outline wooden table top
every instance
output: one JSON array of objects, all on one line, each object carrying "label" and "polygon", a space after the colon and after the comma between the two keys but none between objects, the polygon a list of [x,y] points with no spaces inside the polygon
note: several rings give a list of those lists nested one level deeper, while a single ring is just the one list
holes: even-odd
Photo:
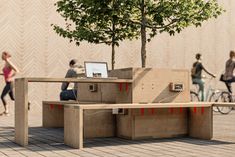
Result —
[{"label": "wooden table top", "polygon": [[82,104],[78,102],[78,104],[67,104],[63,105],[66,107],[73,106],[76,108],[85,109],[114,109],[118,108],[129,109],[148,108],[185,108],[202,107],[210,107],[214,104],[210,102],[187,103],[145,103],[147,104],[141,103],[135,103],[117,104],[93,104],[95,103],[91,104],[85,103],[87,104]]},{"label": "wooden table top", "polygon": [[44,77],[46,78],[40,77],[27,77],[25,78],[16,78],[16,82],[17,80],[21,80],[23,79],[27,81],[28,82],[46,82],[50,83],[48,82],[55,83],[66,82],[83,83],[131,83],[134,81],[131,79],[126,79],[110,78],[48,78]]}]

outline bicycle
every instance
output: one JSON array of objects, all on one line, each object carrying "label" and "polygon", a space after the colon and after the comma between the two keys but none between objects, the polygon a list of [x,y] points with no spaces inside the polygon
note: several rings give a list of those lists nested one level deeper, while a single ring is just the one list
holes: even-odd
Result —
[{"label": "bicycle", "polygon": [[[227,91],[222,91],[219,97],[218,96],[218,100],[214,102],[234,102],[234,101],[231,93]],[[231,107],[224,107],[216,106],[218,107],[213,107],[213,110],[221,113],[222,114],[228,114],[234,109]]]},{"label": "bicycle", "polygon": [[[218,102],[235,102],[233,97],[232,93],[231,93],[228,91],[223,91],[221,94],[220,98],[223,100]],[[230,113],[233,109],[233,107],[217,107],[217,109],[221,112],[219,113],[226,114]],[[225,81],[221,78],[220,77],[220,81],[226,83],[226,81]]]},{"label": "bicycle", "polygon": [[[229,92],[216,89],[213,89],[211,85],[211,80],[214,78],[210,78],[208,82],[207,83],[208,87],[206,93],[205,101],[214,102],[233,102],[232,96]],[[220,112],[222,114],[227,114],[231,112],[232,111],[232,107],[213,107],[213,111],[216,112]],[[192,103],[193,102],[198,102],[200,101],[199,94],[199,89],[197,84],[195,84],[197,89],[197,92],[191,90],[190,93]]]}]

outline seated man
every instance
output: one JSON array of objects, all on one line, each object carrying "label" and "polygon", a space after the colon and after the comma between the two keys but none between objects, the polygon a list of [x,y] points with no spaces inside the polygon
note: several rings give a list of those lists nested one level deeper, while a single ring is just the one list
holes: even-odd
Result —
[{"label": "seated man", "polygon": [[[60,96],[60,100],[77,100],[77,91],[75,87],[72,89],[68,89],[69,83],[67,82],[63,82],[65,83],[62,83]],[[85,70],[82,67],[77,64],[77,60],[74,59],[70,61],[69,64],[70,67],[66,74],[65,78],[77,78],[79,73],[81,73]]]}]

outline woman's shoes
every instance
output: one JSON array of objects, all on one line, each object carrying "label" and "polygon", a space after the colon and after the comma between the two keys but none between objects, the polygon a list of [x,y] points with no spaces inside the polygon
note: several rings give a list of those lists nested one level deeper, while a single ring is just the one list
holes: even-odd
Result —
[{"label": "woman's shoes", "polygon": [[[10,116],[10,115],[9,111],[5,111],[1,113],[0,112],[0,116]],[[32,103],[28,102],[28,110],[30,110],[31,104]]]},{"label": "woman's shoes", "polygon": [[10,116],[10,114],[7,110],[7,112],[5,111],[1,113],[0,116]]}]

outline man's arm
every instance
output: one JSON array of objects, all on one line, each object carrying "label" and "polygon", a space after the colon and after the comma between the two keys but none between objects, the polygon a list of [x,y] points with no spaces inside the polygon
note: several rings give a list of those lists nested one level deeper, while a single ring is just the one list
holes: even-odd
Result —
[{"label": "man's arm", "polygon": [[203,70],[208,74],[213,77],[215,77],[215,75],[211,73],[206,69],[205,68],[201,63],[201,65]]}]

